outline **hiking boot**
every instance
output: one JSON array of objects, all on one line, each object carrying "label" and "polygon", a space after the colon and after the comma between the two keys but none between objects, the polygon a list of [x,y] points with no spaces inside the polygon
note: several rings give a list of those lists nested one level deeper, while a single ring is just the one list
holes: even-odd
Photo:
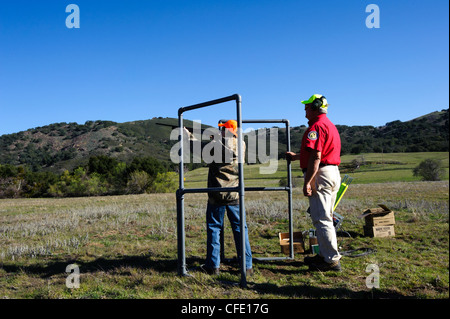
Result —
[{"label": "hiking boot", "polygon": [[249,268],[247,269],[246,270],[246,276],[248,277],[253,276],[254,272],[253,268]]},{"label": "hiking boot", "polygon": [[321,261],[323,262],[314,262],[309,265],[309,269],[315,271],[313,270],[328,271],[341,271],[341,265],[339,260],[334,262],[328,263],[323,260]]},{"label": "hiking boot", "polygon": [[201,265],[200,268],[201,269],[205,272],[210,275],[219,275],[220,273],[220,272],[219,268],[216,268],[208,267],[205,265]]},{"label": "hiking boot", "polygon": [[304,262],[306,265],[310,265],[314,263],[319,263],[324,262],[324,261],[323,257],[317,254],[311,257],[309,256],[307,256],[304,258]]}]

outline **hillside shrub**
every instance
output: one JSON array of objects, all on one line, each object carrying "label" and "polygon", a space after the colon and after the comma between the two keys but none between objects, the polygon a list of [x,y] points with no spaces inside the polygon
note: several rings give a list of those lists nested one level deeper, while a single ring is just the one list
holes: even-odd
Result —
[{"label": "hillside shrub", "polygon": [[143,171],[135,171],[130,174],[130,177],[127,184],[127,193],[132,194],[140,194],[145,193],[151,182],[151,178],[150,176],[147,172]]},{"label": "hillside shrub", "polygon": [[155,193],[166,193],[175,192],[178,186],[177,181],[177,177],[178,175],[174,172],[166,172],[162,173],[158,173],[156,177],[151,184],[148,190],[148,192]]}]

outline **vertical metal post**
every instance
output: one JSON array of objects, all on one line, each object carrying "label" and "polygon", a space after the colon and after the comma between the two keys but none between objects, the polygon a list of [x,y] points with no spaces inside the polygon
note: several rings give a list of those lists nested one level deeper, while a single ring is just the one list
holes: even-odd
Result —
[{"label": "vertical metal post", "polygon": [[245,190],[244,183],[244,176],[243,165],[244,161],[243,150],[243,135],[242,124],[241,101],[241,96],[237,94],[236,105],[237,111],[238,133],[238,164],[239,186],[239,211],[240,215],[241,249],[241,256],[240,260],[241,270],[241,281],[240,283],[241,287],[247,287],[246,272],[246,251],[245,247],[246,239],[245,225],[246,225],[245,209],[244,194]]},{"label": "vertical metal post", "polygon": [[177,198],[177,232],[178,254],[178,275],[187,275],[186,263],[185,248],[185,229],[184,206],[184,162],[183,145],[184,141],[183,136],[183,116],[181,112],[179,112],[179,143],[180,147],[179,154],[180,158],[179,165],[179,188],[176,194]]},{"label": "vertical metal post", "polygon": [[[289,233],[290,239],[289,237],[290,245],[290,258],[293,259],[294,257],[294,253],[293,230],[293,218],[292,213],[293,209],[292,204],[292,186],[293,188],[292,182],[291,165],[291,161],[287,159],[287,182],[289,190],[288,191],[288,199],[289,221]],[[287,139],[287,152],[290,152],[291,148],[290,147],[290,132],[289,121],[285,120]]]}]

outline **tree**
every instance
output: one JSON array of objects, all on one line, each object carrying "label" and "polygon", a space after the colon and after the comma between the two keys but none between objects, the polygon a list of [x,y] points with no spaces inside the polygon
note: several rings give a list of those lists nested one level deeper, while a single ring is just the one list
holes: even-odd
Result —
[{"label": "tree", "polygon": [[437,181],[441,180],[445,172],[444,168],[443,168],[441,163],[439,160],[431,159],[425,159],[425,160],[421,162],[418,166],[413,169],[413,175],[422,177],[423,182],[424,181]]},{"label": "tree", "polygon": [[89,177],[83,167],[78,167],[71,175],[69,171],[65,170],[60,177],[58,181],[54,184],[50,185],[48,192],[51,196],[59,197],[70,196],[93,196],[102,195],[107,192],[107,188],[102,182],[98,173],[93,173]]},{"label": "tree", "polygon": [[149,188],[148,187],[148,192],[155,193],[165,193],[174,192],[177,188],[177,184],[176,177],[177,179],[177,174],[173,172],[167,172],[163,173],[158,173],[156,177],[152,182]]},{"label": "tree", "polygon": [[98,173],[98,174],[107,176],[108,175],[113,175],[114,170],[116,167],[118,163],[118,161],[114,158],[109,157],[105,155],[100,155],[98,156],[93,156],[89,158],[88,169],[89,173]]},{"label": "tree", "polygon": [[153,178],[157,176],[158,173],[164,173],[166,170],[162,163],[158,160],[152,157],[137,157],[133,159],[133,160],[127,167],[127,171],[130,176],[132,172],[138,171],[142,171],[146,172],[149,176]]},{"label": "tree", "polygon": [[129,182],[128,180],[127,187],[128,193],[135,194],[140,194],[145,193],[148,187],[150,186],[151,182],[151,178],[147,172],[143,171],[135,171],[130,174]]}]

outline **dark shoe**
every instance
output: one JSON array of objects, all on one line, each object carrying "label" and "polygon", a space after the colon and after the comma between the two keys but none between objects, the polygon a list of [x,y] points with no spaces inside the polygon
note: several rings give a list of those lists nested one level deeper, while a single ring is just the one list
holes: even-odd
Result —
[{"label": "dark shoe", "polygon": [[341,271],[341,265],[339,260],[331,263],[328,263],[324,261],[320,262],[315,262],[310,264],[309,266],[310,270],[314,270],[327,271]]},{"label": "dark shoe", "polygon": [[219,275],[220,273],[220,272],[219,268],[214,268],[208,267],[205,265],[201,265],[200,268],[201,269],[205,272],[210,275]]},{"label": "dark shoe", "polygon": [[254,272],[253,268],[248,268],[250,269],[246,269],[246,276],[248,277],[253,276]]},{"label": "dark shoe", "polygon": [[314,263],[319,263],[324,262],[324,260],[322,256],[315,254],[317,255],[311,256],[313,257],[307,256],[304,258],[304,262],[306,265],[310,265]]}]

